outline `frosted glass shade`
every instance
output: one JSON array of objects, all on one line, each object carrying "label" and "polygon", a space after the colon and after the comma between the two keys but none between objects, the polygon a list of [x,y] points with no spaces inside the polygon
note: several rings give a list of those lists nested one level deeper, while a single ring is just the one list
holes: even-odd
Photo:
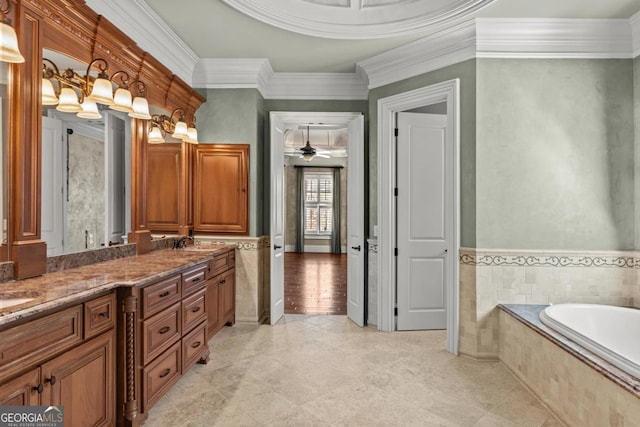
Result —
[{"label": "frosted glass shade", "polygon": [[191,144],[198,144],[198,142],[197,129],[193,127],[188,127],[187,132],[188,136],[184,141]]},{"label": "frosted glass shade", "polygon": [[59,101],[58,106],[55,108],[59,111],[76,113],[82,111],[82,108],[78,100],[78,97],[75,91],[71,88],[66,87],[61,89]]},{"label": "frosted glass shade", "polygon": [[149,112],[149,108],[148,103],[146,98],[142,97],[134,97],[132,104],[132,109],[133,111],[128,114],[130,117],[139,119],[148,120],[152,118]]},{"label": "frosted glass shade", "polygon": [[126,89],[122,88],[118,88],[115,92],[113,99],[113,104],[108,108],[118,111],[129,113],[133,112],[132,103],[132,95],[130,91]]},{"label": "frosted glass shade", "polygon": [[0,61],[11,63],[22,63],[26,61],[21,54],[19,50],[16,32],[11,26],[5,23],[0,23]]},{"label": "frosted glass shade", "polygon": [[58,105],[58,99],[55,92],[52,82],[48,79],[42,77],[41,97],[41,101],[42,105]]},{"label": "frosted glass shade", "polygon": [[152,127],[148,135],[148,139],[147,142],[151,144],[156,144],[163,143],[165,142],[161,131],[158,127]]},{"label": "frosted glass shade", "polygon": [[173,138],[183,140],[181,139],[185,139],[189,137],[188,133],[188,129],[186,123],[182,121],[178,121],[175,126],[175,129],[173,134],[172,135]]},{"label": "frosted glass shade", "polygon": [[92,101],[109,106],[114,104],[113,96],[112,85],[110,81],[102,78],[97,78],[93,84],[93,88],[90,95],[87,98]]},{"label": "frosted glass shade", "polygon": [[85,99],[81,106],[83,111],[78,112],[77,115],[79,117],[89,119],[98,119],[103,118],[98,110],[97,104],[91,100]]}]

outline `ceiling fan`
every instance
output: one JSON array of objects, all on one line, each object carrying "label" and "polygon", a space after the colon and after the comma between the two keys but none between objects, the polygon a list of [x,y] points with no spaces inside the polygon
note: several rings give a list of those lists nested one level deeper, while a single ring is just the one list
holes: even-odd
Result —
[{"label": "ceiling fan", "polygon": [[[307,135],[306,144],[302,148],[298,149],[300,155],[299,157],[309,162],[315,157],[330,158],[330,151],[320,150],[316,149],[310,145],[309,136],[309,127],[307,124]],[[304,141],[304,131],[302,131],[302,136]]]}]

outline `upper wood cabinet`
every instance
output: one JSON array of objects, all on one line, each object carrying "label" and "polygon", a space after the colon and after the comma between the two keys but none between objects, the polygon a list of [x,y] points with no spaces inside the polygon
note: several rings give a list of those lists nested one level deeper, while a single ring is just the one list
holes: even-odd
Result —
[{"label": "upper wood cabinet", "polygon": [[193,151],[190,144],[182,143],[166,143],[168,144],[149,145],[147,151],[147,182],[146,193],[147,220],[149,229],[153,231],[171,232],[188,235],[192,220],[192,204],[190,168]]},{"label": "upper wood cabinet", "polygon": [[194,204],[194,231],[221,234],[248,234],[248,166],[249,144],[199,144],[195,150],[194,163]]}]

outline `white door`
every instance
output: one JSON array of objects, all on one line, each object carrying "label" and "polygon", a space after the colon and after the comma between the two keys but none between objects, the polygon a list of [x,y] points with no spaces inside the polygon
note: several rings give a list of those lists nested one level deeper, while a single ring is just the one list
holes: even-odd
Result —
[{"label": "white door", "polygon": [[104,112],[105,124],[105,193],[105,246],[113,244],[122,243],[122,237],[126,232],[126,204],[127,194],[125,178],[125,119],[109,112]]},{"label": "white door", "polygon": [[52,256],[64,253],[63,241],[64,231],[63,205],[64,197],[64,174],[62,124],[60,120],[42,116],[42,188],[41,195],[41,238],[47,243],[47,255]]},{"label": "white door", "polygon": [[349,122],[348,129],[349,133],[348,144],[347,187],[347,235],[347,317],[360,326],[364,326],[364,308],[366,304],[364,300],[364,252],[365,248],[364,237],[364,152],[363,148],[364,132],[364,123],[363,116],[361,115]]},{"label": "white door", "polygon": [[453,247],[453,217],[454,213],[453,186],[453,163],[454,147],[447,135],[447,116],[441,115],[398,113],[397,174],[397,305],[398,311],[397,330],[436,329],[446,329],[446,315],[447,285],[452,279],[449,267],[452,263]]},{"label": "white door", "polygon": [[270,256],[270,325],[276,324],[284,314],[284,237],[285,229],[284,206],[284,122],[272,113],[270,117],[271,135],[270,141],[271,147],[271,192],[270,203],[271,207],[270,232],[270,241],[271,245]]}]

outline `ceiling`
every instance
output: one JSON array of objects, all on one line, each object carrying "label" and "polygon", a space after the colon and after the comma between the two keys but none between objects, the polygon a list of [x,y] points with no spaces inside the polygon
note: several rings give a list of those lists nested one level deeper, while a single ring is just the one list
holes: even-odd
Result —
[{"label": "ceiling", "polygon": [[[316,37],[281,29],[248,16],[227,5],[221,0],[181,0],[178,8],[176,2],[165,0],[144,0],[153,12],[158,15],[199,58],[267,58],[275,72],[303,72],[354,73],[356,63],[394,48],[424,37],[442,29],[446,25],[451,25],[474,17],[491,18],[596,18],[604,19],[628,18],[640,10],[640,0],[497,0],[481,2],[484,7],[463,16],[457,16],[444,22],[440,20],[433,25],[421,28],[410,34],[385,38],[343,39]],[[350,0],[354,2],[366,2],[382,4],[400,3],[392,7],[408,9],[414,4],[432,0]],[[283,4],[308,3],[310,0],[281,0]],[[449,3],[465,3],[461,0],[440,0],[440,4]],[[315,0],[316,3],[330,3],[330,0]]]}]

